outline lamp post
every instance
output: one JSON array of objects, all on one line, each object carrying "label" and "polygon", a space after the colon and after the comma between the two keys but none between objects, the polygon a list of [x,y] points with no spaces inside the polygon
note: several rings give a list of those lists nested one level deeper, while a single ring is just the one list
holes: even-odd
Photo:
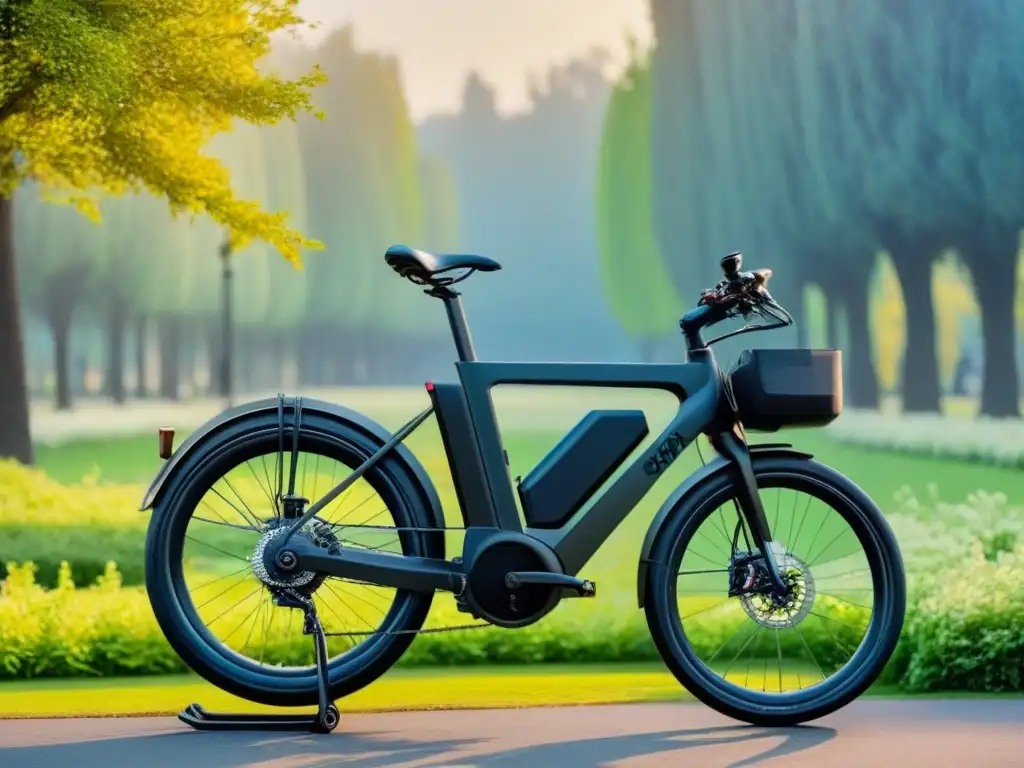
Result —
[{"label": "lamp post", "polygon": [[221,393],[225,400],[225,407],[231,407],[232,403],[232,275],[231,261],[232,249],[229,235],[218,248],[222,266],[222,348],[220,377]]}]

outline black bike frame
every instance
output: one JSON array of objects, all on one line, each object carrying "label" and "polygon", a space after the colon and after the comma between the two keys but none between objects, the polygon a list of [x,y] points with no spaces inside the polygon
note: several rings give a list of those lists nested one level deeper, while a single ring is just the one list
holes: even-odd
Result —
[{"label": "black bike frame", "polygon": [[[706,306],[689,313],[682,323],[690,358],[684,364],[642,364],[477,362],[458,294],[444,297],[460,360],[456,365],[460,383],[426,383],[433,404],[393,435],[392,439],[335,488],[305,511],[274,550],[279,553],[286,547],[297,556],[298,564],[289,569],[313,570],[401,589],[424,591],[461,589],[462,563],[346,548],[333,555],[300,537],[289,542],[293,533],[416,429],[431,413],[436,414],[467,532],[504,531],[524,533],[549,545],[559,557],[567,574],[576,575],[677,458],[702,433],[709,434],[716,450],[731,461],[737,471],[738,499],[753,538],[766,557],[773,576],[778,572],[769,546],[770,537],[745,442],[736,435],[730,408],[723,408],[724,382],[713,353],[702,341],[699,329],[722,318]],[[514,496],[512,480],[491,397],[492,387],[512,385],[640,388],[668,391],[679,399],[679,410],[654,443],[639,454],[603,492],[599,490],[564,525],[555,529],[524,528]]]}]

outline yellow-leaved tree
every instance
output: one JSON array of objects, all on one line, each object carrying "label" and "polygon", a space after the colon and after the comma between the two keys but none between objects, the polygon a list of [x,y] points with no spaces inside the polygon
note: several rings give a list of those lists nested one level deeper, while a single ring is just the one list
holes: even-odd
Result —
[{"label": "yellow-leaved tree", "polygon": [[285,213],[266,213],[257,202],[235,197],[226,168],[203,150],[209,140],[239,120],[260,125],[274,124],[311,108],[310,91],[322,78],[317,69],[293,80],[265,72],[259,61],[269,53],[273,34],[294,31],[304,23],[295,10],[298,0],[0,0],[0,373],[0,457],[12,456],[28,463],[32,458],[12,238],[12,209],[15,192],[26,181],[38,182],[52,201],[76,204],[84,214],[97,218],[96,193],[117,195],[145,190],[164,197],[175,214],[207,214],[229,230],[237,248],[256,238],[268,242],[290,261],[299,264],[302,249],[317,246],[288,225]]},{"label": "yellow-leaved tree", "polygon": [[890,257],[884,252],[877,256],[872,280],[870,297],[872,335],[874,343],[874,353],[880,385],[885,392],[892,393],[899,387],[899,369],[902,358],[906,334],[905,310],[901,287]]},{"label": "yellow-leaved tree", "polygon": [[938,259],[932,269],[932,289],[936,311],[937,348],[941,381],[946,388],[952,385],[962,352],[963,340],[962,328],[965,318],[980,317],[980,311],[977,304],[970,274],[954,252],[947,252]]}]

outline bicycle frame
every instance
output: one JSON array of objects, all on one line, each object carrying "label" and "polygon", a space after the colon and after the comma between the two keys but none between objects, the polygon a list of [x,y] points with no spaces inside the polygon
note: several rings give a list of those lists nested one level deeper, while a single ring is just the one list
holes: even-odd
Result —
[{"label": "bicycle frame", "polygon": [[[763,550],[774,578],[778,572],[769,546],[770,538],[745,443],[734,434],[735,419],[722,419],[723,380],[713,353],[700,341],[699,325],[708,311],[690,319],[686,335],[690,361],[682,364],[477,362],[457,293],[444,297],[460,360],[456,364],[460,383],[426,383],[433,404],[402,428],[352,474],[306,510],[276,547],[278,559],[286,546],[295,556],[290,569],[313,570],[401,589],[458,591],[461,587],[461,563],[346,548],[332,555],[299,536],[292,540],[293,534],[434,413],[438,420],[469,541],[473,534],[501,531],[527,534],[553,548],[568,575],[576,575],[681,453],[702,433],[710,434],[714,448],[738,468],[739,500],[756,544]],[[667,391],[677,396],[680,408],[652,445],[641,452],[611,484],[591,495],[583,507],[557,529],[524,528],[513,493],[511,476],[490,393],[493,386],[515,385],[641,388]],[[621,470],[624,459],[613,470]]]}]

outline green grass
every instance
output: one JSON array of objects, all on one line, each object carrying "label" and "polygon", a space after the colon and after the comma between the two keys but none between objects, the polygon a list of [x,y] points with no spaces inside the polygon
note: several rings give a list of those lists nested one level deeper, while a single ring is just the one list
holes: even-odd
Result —
[{"label": "green grass", "polygon": [[[457,709],[621,703],[651,701],[693,701],[692,697],[661,664],[634,664],[489,667],[485,670],[435,669],[393,670],[373,685],[337,703],[345,712],[439,709]],[[0,684],[0,717],[174,714],[195,700],[209,708],[249,712],[275,711],[222,692],[193,674],[159,677],[32,681]],[[909,696],[892,686],[873,686],[865,696],[912,698],[1019,698],[1021,694],[982,694],[962,693]]]},{"label": "green grass", "polygon": [[[753,442],[791,442],[795,447],[815,454],[819,460],[834,467],[853,479],[884,507],[901,486],[907,485],[919,496],[926,495],[930,485],[935,485],[944,500],[957,501],[979,489],[1004,492],[1013,504],[1024,504],[1024,474],[1014,469],[982,466],[950,460],[918,456],[897,455],[838,443],[822,430],[795,430],[773,435],[750,435]],[[99,470],[101,482],[149,484],[162,463],[156,453],[156,437],[147,436],[78,441],[55,446],[41,445],[37,447],[37,464],[59,482],[72,483]],[[511,432],[503,437],[510,457],[512,475],[525,474],[559,438],[560,432]],[[430,470],[441,491],[451,486],[445,473],[446,465],[436,428],[424,426],[408,443]],[[651,493],[651,497],[664,497],[670,487],[700,465],[695,447],[690,447]],[[706,459],[711,456],[711,448],[705,444],[701,446]]]}]

